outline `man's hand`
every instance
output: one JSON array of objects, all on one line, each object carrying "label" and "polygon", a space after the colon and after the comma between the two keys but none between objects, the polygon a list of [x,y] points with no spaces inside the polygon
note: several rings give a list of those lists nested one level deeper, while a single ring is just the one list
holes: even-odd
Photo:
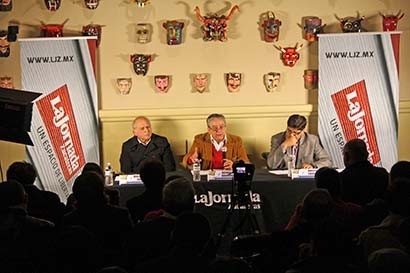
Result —
[{"label": "man's hand", "polygon": [[298,140],[296,136],[292,134],[288,134],[287,133],[286,138],[282,144],[284,149],[289,148],[287,147],[295,146],[298,142]]},{"label": "man's hand", "polygon": [[310,164],[304,163],[303,163],[302,164],[302,168],[307,169],[315,168]]},{"label": "man's hand", "polygon": [[189,160],[191,163],[198,162],[199,162],[198,155],[198,149],[196,146],[194,152],[189,158]]},{"label": "man's hand", "polygon": [[227,159],[223,159],[223,164],[224,170],[232,170],[233,162],[232,160]]}]

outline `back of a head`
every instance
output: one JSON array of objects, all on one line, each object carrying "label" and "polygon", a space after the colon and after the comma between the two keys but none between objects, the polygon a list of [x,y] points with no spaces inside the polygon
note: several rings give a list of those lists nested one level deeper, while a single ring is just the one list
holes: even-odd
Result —
[{"label": "back of a head", "polygon": [[164,186],[162,194],[163,196],[163,202],[164,210],[173,215],[177,216],[183,212],[190,211],[192,212],[194,208],[194,197],[195,191],[191,181],[190,181],[185,178],[179,178],[174,180],[173,180],[168,183]]},{"label": "back of a head", "polygon": [[105,203],[104,187],[103,183],[104,183],[99,175],[93,172],[85,173],[77,177],[73,185],[73,193],[76,199],[79,206],[96,205],[100,205]]},{"label": "back of a head", "polygon": [[211,235],[211,231],[209,222],[206,217],[198,213],[190,212],[186,212],[181,214],[177,217],[174,229],[172,235],[172,239],[175,245],[184,247],[192,249],[194,251],[201,251],[206,245],[209,240]]},{"label": "back of a head", "polygon": [[410,217],[410,179],[402,177],[400,177],[394,180],[393,179],[390,189],[391,198],[390,199],[390,210],[395,213],[405,217]]},{"label": "back of a head", "polygon": [[82,170],[82,174],[90,172],[94,172],[97,173],[103,177],[104,177],[104,172],[100,165],[96,163],[92,162],[87,162],[84,166]]},{"label": "back of a head", "polygon": [[19,182],[24,185],[29,185],[34,183],[36,176],[36,171],[33,166],[33,165],[27,162],[15,162],[10,165],[7,171],[7,179],[10,180],[15,180]]},{"label": "back of a head", "polygon": [[19,182],[15,181],[8,181],[0,183],[0,209],[4,209],[24,204],[26,199],[25,195],[26,195],[24,188]]},{"label": "back of a head", "polygon": [[306,194],[303,200],[301,214],[303,218],[307,221],[312,223],[315,222],[320,221],[329,216],[332,210],[333,206],[332,198],[331,197],[327,190],[321,189],[315,189]]},{"label": "back of a head", "polygon": [[338,197],[340,196],[341,188],[340,174],[337,170],[327,167],[323,167],[319,169],[316,171],[315,176],[316,187],[319,188],[328,190],[328,191],[333,198]]},{"label": "back of a head", "polygon": [[300,130],[306,129],[305,128],[307,124],[307,121],[305,117],[297,114],[294,114],[290,116],[287,121],[287,126],[291,128],[294,128]]},{"label": "back of a head", "polygon": [[166,173],[164,165],[161,161],[157,160],[147,160],[142,163],[142,165],[140,171],[140,177],[144,184],[147,189],[154,189],[161,190],[163,187],[165,181],[166,175]]},{"label": "back of a head", "polygon": [[410,272],[410,255],[401,250],[393,248],[384,248],[375,251],[370,254],[368,258],[368,263],[369,273],[401,273]]},{"label": "back of a head", "polygon": [[390,172],[390,181],[392,181],[397,178],[400,177],[402,177],[410,179],[410,161],[399,161],[393,165]]},{"label": "back of a head", "polygon": [[369,158],[368,157],[369,154],[367,150],[366,143],[362,140],[357,138],[351,140],[346,143],[343,149],[343,155],[344,163],[346,167],[351,165],[357,162],[365,161]]}]

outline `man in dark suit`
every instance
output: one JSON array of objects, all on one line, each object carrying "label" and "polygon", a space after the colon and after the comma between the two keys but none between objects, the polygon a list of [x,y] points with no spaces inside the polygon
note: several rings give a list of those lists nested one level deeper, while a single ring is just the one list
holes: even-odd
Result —
[{"label": "man in dark suit", "polygon": [[140,116],[135,118],[133,125],[133,132],[134,136],[123,143],[120,159],[121,171],[126,174],[135,173],[139,173],[143,161],[147,159],[156,159],[162,161],[165,167],[166,171],[174,171],[176,167],[174,157],[169,143],[166,137],[161,136],[152,133],[152,129],[150,121],[146,116]]},{"label": "man in dark suit", "polygon": [[297,114],[293,114],[288,118],[286,131],[276,134],[271,137],[271,149],[267,158],[267,166],[271,169],[285,169],[290,156],[294,156],[294,167],[298,169],[301,168],[311,168],[332,167],[332,162],[328,154],[322,146],[317,136],[308,133],[304,131],[307,124],[307,121],[305,117]]}]

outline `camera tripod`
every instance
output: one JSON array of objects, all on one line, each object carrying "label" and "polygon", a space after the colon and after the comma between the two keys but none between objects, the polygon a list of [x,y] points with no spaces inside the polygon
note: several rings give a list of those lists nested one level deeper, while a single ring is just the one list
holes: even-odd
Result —
[{"label": "camera tripod", "polygon": [[232,183],[232,188],[231,201],[227,209],[227,213],[222,226],[221,230],[217,236],[216,246],[217,250],[220,247],[222,239],[227,236],[228,227],[230,226],[233,219],[234,212],[237,211],[239,215],[237,224],[231,229],[232,235],[239,236],[237,235],[254,234],[260,234],[260,229],[255,213],[252,200],[250,187],[244,186],[239,183],[245,184],[245,181],[235,181],[233,178]]}]

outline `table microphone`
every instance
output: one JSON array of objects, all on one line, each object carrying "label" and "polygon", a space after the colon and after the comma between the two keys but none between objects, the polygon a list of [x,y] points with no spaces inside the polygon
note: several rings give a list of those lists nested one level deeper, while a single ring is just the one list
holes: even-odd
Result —
[{"label": "table microphone", "polygon": [[226,159],[226,154],[227,148],[228,147],[224,146],[221,148],[222,154],[222,158],[225,159]]}]

